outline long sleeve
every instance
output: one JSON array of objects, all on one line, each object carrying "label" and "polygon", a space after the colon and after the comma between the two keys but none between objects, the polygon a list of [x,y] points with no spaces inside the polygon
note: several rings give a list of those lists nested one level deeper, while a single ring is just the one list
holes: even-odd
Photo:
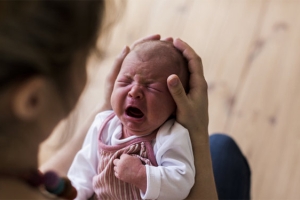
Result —
[{"label": "long sleeve", "polygon": [[73,186],[77,189],[78,194],[76,199],[80,200],[89,198],[94,194],[93,187],[93,178],[97,173],[98,158],[97,151],[99,131],[100,126],[103,121],[111,112],[105,112],[97,115],[87,134],[81,150],[77,153],[71,166],[68,173],[68,176],[71,181]]},{"label": "long sleeve", "polygon": [[158,165],[158,167],[146,165],[147,181],[147,190],[145,194],[141,194],[143,199],[183,199],[187,197],[195,181],[195,172],[193,152],[188,130],[173,120],[169,120],[159,129],[154,146],[154,151]]}]

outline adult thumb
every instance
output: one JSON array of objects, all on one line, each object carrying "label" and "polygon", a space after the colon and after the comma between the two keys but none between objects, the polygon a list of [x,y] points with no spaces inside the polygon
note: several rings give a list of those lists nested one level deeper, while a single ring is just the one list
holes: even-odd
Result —
[{"label": "adult thumb", "polygon": [[178,76],[173,74],[168,77],[167,82],[168,88],[176,104],[178,109],[180,110],[181,107],[187,103],[187,97],[184,89],[180,80]]}]

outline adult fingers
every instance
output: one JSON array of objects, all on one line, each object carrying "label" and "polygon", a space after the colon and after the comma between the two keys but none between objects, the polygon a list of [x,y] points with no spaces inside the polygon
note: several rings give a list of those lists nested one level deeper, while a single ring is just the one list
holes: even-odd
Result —
[{"label": "adult fingers", "polygon": [[187,97],[184,89],[180,80],[178,76],[173,74],[168,77],[167,82],[168,88],[176,104],[178,109],[179,109],[187,103]]},{"label": "adult fingers", "polygon": [[168,37],[161,40],[164,41],[165,41],[173,43],[173,38],[172,37]]},{"label": "adult fingers", "polygon": [[192,96],[196,97],[196,96],[200,97],[199,92],[205,91],[206,87],[206,82],[204,77],[202,61],[201,59],[196,53],[188,44],[183,41],[179,39],[175,39],[173,43],[175,47],[181,51],[188,62],[188,66],[190,74],[190,80],[189,82],[190,90],[189,94]]},{"label": "adult fingers", "polygon": [[129,47],[125,46],[122,51],[117,57],[114,62],[110,71],[106,78],[105,85],[104,102],[104,106],[103,104],[102,109],[107,110],[111,109],[111,107],[110,100],[114,85],[115,81],[117,77],[123,62],[123,61],[130,50]]},{"label": "adult fingers", "polygon": [[158,34],[153,34],[155,35],[151,35],[147,36],[135,41],[130,47],[131,50],[136,44],[144,41],[153,40],[159,40],[160,39],[160,35]]},{"label": "adult fingers", "polygon": [[181,39],[178,38],[174,40],[173,45],[182,52],[184,56],[187,60],[189,65],[189,69],[191,73],[198,73],[203,76],[203,70],[202,61],[200,57],[197,54],[188,44],[181,40]]},{"label": "adult fingers", "polygon": [[125,46],[120,54],[119,54],[114,62],[110,72],[107,77],[108,81],[114,83],[115,80],[119,72],[123,62],[127,54],[128,54],[130,50],[128,46]]}]

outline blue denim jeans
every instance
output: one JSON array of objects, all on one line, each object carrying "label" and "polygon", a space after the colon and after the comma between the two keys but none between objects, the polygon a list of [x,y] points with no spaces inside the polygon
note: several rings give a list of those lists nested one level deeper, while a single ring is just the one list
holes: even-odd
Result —
[{"label": "blue denim jeans", "polygon": [[246,159],[235,142],[232,138],[226,135],[222,134],[214,134],[210,136],[210,149],[212,158],[213,170],[219,199],[250,199],[251,172],[248,163]]}]

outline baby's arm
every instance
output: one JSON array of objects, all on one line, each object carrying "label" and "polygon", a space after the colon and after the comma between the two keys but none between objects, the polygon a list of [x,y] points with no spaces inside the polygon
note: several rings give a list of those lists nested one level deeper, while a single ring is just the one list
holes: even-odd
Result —
[{"label": "baby's arm", "polygon": [[193,153],[191,143],[187,129],[186,129],[177,122],[172,126],[173,121],[169,120],[160,129],[158,133],[154,147],[154,151],[156,155],[157,162],[159,166],[157,167],[146,165],[147,179],[147,188],[146,192],[142,196],[143,199],[183,199],[187,197],[195,181],[195,171]]},{"label": "baby's arm", "polygon": [[76,199],[87,199],[91,197],[94,193],[93,186],[93,178],[97,173],[98,158],[97,153],[99,131],[99,127],[104,119],[111,113],[111,111],[107,111],[101,113],[97,115],[86,136],[84,143],[80,151],[76,155],[72,164],[68,172],[68,177],[71,181],[73,186],[77,189],[78,194]]},{"label": "baby's arm", "polygon": [[183,199],[187,197],[195,181],[195,172],[194,161],[191,143],[187,129],[186,129],[176,122],[172,127],[174,121],[170,120],[163,125],[157,134],[156,143],[154,146],[157,162],[161,166],[154,167],[156,166],[143,165],[139,158],[125,154],[124,153],[119,159],[114,159],[114,169],[116,177],[123,181],[134,185],[141,190],[142,199]]},{"label": "baby's arm", "polygon": [[134,185],[138,188],[144,193],[146,192],[147,186],[147,182],[146,167],[142,163],[138,157],[136,157],[126,154],[122,154],[124,155],[121,155],[120,159],[115,159],[114,162],[115,168],[114,166],[115,175],[117,178],[125,182],[130,183]]},{"label": "baby's arm", "polygon": [[93,189],[92,180],[94,175],[96,175],[97,147],[95,150],[93,143],[93,132],[90,128],[90,130],[85,140],[84,144],[82,148],[76,155],[70,168],[68,172],[68,177],[71,181],[73,186],[77,189],[78,194],[76,199],[86,199],[90,198],[93,194],[94,193]]}]

